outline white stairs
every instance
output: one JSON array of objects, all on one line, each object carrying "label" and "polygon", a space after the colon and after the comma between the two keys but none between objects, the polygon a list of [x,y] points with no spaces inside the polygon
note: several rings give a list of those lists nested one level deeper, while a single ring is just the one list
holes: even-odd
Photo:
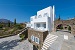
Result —
[{"label": "white stairs", "polygon": [[56,40],[58,36],[54,35],[53,35],[49,33],[44,41],[43,45],[41,50],[48,50],[48,49],[52,43]]}]

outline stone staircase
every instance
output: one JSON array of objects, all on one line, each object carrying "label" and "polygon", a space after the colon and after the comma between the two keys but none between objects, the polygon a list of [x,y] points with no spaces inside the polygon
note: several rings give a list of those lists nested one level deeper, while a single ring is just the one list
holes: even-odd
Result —
[{"label": "stone staircase", "polygon": [[[44,41],[43,45],[41,50],[48,50],[48,49],[52,43],[56,40],[58,36],[50,34],[53,33],[53,32],[50,33],[49,33]],[[53,50],[52,48],[51,50]]]}]

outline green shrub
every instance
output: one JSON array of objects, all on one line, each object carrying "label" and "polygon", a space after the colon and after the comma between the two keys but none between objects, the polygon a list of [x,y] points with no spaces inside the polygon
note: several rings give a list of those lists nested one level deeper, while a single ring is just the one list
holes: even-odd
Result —
[{"label": "green shrub", "polygon": [[63,29],[63,26],[61,26],[60,29]]},{"label": "green shrub", "polygon": [[17,24],[16,23],[15,28],[20,29],[24,28],[19,24]]},{"label": "green shrub", "polygon": [[3,26],[4,25],[0,24],[0,28],[3,28]]},{"label": "green shrub", "polygon": [[5,27],[4,32],[9,30],[7,29],[9,28],[6,28]]},{"label": "green shrub", "polygon": [[29,42],[32,42],[30,41],[32,40],[28,39]]},{"label": "green shrub", "polygon": [[18,29],[14,28],[13,30],[9,32],[11,34],[16,33],[14,32]]},{"label": "green shrub", "polygon": [[10,27],[10,21],[8,21],[8,27]]},{"label": "green shrub", "polygon": [[69,25],[68,30],[71,30],[71,27]]},{"label": "green shrub", "polygon": [[39,48],[38,44],[36,47],[39,49]]},{"label": "green shrub", "polygon": [[25,36],[24,34],[21,34],[19,35],[22,40],[24,40]]}]

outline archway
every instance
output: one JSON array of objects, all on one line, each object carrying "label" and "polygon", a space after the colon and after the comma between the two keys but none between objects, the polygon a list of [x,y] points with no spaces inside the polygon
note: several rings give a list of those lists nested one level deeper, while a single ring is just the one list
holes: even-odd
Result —
[{"label": "archway", "polygon": [[68,30],[71,34],[71,26],[68,25]]},{"label": "archway", "polygon": [[71,33],[71,27],[72,26],[68,25],[59,24],[58,26],[57,24],[56,31],[60,31],[67,32]]},{"label": "archway", "polygon": [[63,25],[61,24],[59,24],[56,28],[56,30],[62,30],[63,29]]}]

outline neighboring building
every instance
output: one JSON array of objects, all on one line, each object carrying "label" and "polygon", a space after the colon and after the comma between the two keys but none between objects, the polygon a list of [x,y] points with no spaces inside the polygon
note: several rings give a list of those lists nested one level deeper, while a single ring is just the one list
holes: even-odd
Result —
[{"label": "neighboring building", "polygon": [[31,27],[31,23],[29,22],[28,22],[25,24],[27,25],[25,26],[30,28]]},{"label": "neighboring building", "polygon": [[35,46],[37,46],[35,47],[41,50],[41,48],[46,37],[47,37],[48,33],[53,31],[54,29],[54,19],[55,13],[54,6],[52,7],[50,6],[37,12],[37,15],[32,16],[30,19],[30,24],[29,22],[30,28],[28,30],[28,40]]},{"label": "neighboring building", "polygon": [[22,27],[26,27],[26,24],[25,23],[21,23],[20,24]]}]

